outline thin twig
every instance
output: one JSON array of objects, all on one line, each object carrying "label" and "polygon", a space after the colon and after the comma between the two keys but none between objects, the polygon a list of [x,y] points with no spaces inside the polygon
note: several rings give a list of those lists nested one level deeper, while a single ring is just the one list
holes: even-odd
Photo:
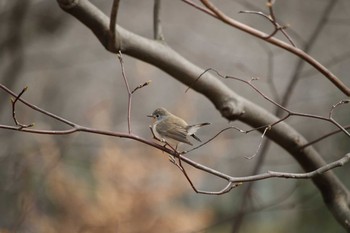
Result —
[{"label": "thin twig", "polygon": [[193,190],[197,193],[199,193],[197,188],[195,186],[190,178],[187,173],[181,162],[182,158],[182,157],[181,153],[178,153],[178,157],[179,163],[175,163],[177,162],[174,160],[172,161],[179,169],[183,174],[189,183]]},{"label": "thin twig", "polygon": [[72,127],[78,126],[76,124],[70,121],[56,115],[52,113],[42,109],[37,106],[26,101],[19,97],[12,91],[2,84],[0,82],[0,88],[2,89],[13,97],[17,98],[19,102],[20,101],[21,102],[32,109],[45,115],[54,119],[58,120],[58,121]]},{"label": "thin twig", "polygon": [[119,60],[121,66],[122,74],[123,79],[127,90],[128,96],[128,100],[127,109],[128,107],[127,113],[127,117],[128,133],[131,134],[131,115],[132,99],[132,95],[138,90],[150,84],[151,82],[150,80],[144,83],[139,85],[131,91],[130,87],[126,74],[124,66],[124,62],[123,60],[122,53],[119,49],[117,56]]},{"label": "thin twig", "polygon": [[118,59],[119,59],[122,71],[122,76],[127,90],[128,96],[128,102],[127,109],[128,107],[127,117],[128,133],[131,134],[131,110],[132,98],[132,94],[130,90],[129,84],[127,79],[124,67],[124,62],[122,57],[122,53],[119,49],[119,51],[117,55]]},{"label": "thin twig", "polygon": [[[239,182],[243,183],[248,182],[262,180],[270,178],[286,178],[303,179],[307,179],[321,174],[334,168],[342,166],[350,161],[350,153],[348,153],[338,160],[328,164],[326,164],[315,170],[310,172],[302,173],[284,173],[273,171],[269,171],[269,172],[256,175],[241,177],[230,177],[229,181],[235,183],[239,183]],[[183,157],[183,161],[187,162],[189,159],[185,157]],[[200,165],[198,164],[193,164],[196,165]],[[199,168],[200,170],[200,167],[196,167]]]},{"label": "thin twig", "polygon": [[329,116],[328,117],[329,119],[333,119],[333,111],[339,106],[344,104],[348,104],[350,101],[349,99],[345,100],[340,100],[338,103],[334,104],[329,112]]},{"label": "thin twig", "polygon": [[287,39],[292,46],[297,47],[291,38],[291,37],[283,30],[287,28],[287,26],[282,26],[278,23],[270,16],[269,16],[262,12],[258,11],[253,11],[245,10],[243,11],[239,11],[239,13],[255,14],[263,17],[269,20],[274,27],[274,30],[269,34],[264,37],[264,39],[268,39],[274,36],[280,30]]},{"label": "thin twig", "polygon": [[176,163],[175,160],[173,162],[180,170],[184,175],[187,180],[190,184],[192,188],[196,193],[210,195],[221,195],[227,193],[232,190],[232,189],[237,187],[243,183],[241,182],[239,182],[235,183],[231,181],[229,181],[227,185],[222,189],[218,191],[206,191],[197,189],[188,175],[184,167],[183,166],[181,161],[184,157],[180,152],[178,155],[179,163]]},{"label": "thin twig", "polygon": [[268,0],[267,4],[266,4],[269,10],[271,19],[276,22],[276,18],[274,13],[273,6],[275,2],[276,1]]},{"label": "thin twig", "polygon": [[[280,109],[288,113],[287,114],[286,116],[274,122],[267,125],[262,126],[246,131],[248,132],[256,130],[260,130],[263,128],[268,127],[272,127],[277,124],[283,121],[292,116],[296,116],[303,117],[312,118],[321,120],[326,121],[331,123],[337,127],[349,137],[350,137],[350,132],[349,132],[341,125],[336,121],[333,118],[310,114],[305,113],[301,113],[290,110],[287,108],[278,103],[269,97],[257,88],[252,82],[258,79],[259,78],[254,78],[254,77],[247,81],[240,78],[235,77],[231,76],[225,76],[221,74],[216,70],[212,68],[209,68],[202,72],[197,79],[195,79],[193,83],[188,88],[186,91],[194,85],[206,72],[211,71],[215,72],[219,77],[227,79],[231,79],[239,81],[244,83],[248,85],[252,88],[265,99]],[[348,102],[348,100],[344,100],[344,104]],[[339,104],[338,102],[337,107]]]},{"label": "thin twig", "polygon": [[253,155],[249,156],[245,156],[245,158],[249,160],[254,158],[259,152],[262,144],[263,144],[263,140],[265,135],[267,131],[271,129],[271,126],[267,126],[263,132],[261,136],[261,138],[256,151]]},{"label": "thin twig", "polygon": [[[340,90],[349,97],[350,95],[350,88],[348,87],[337,77],[325,67],[312,57],[303,51],[291,45],[273,37],[266,39],[265,40],[266,34],[260,31],[250,27],[233,19],[225,14],[220,10],[213,4],[208,0],[200,0],[211,12],[215,14],[214,17],[229,25],[254,36],[263,39],[272,44],[279,47],[284,49],[298,56],[311,65],[321,73],[327,78]],[[214,14],[208,14],[212,16]]]},{"label": "thin twig", "polygon": [[273,100],[263,93],[249,81],[242,80],[242,79],[231,76],[226,76],[223,78],[233,79],[247,84],[251,87],[265,99],[279,108],[284,111],[288,113],[287,116],[286,116],[275,122],[268,125],[266,126],[271,126],[271,127],[292,116],[297,116],[311,118],[317,119],[325,121],[330,122],[340,129],[343,132],[350,138],[350,134],[345,128],[332,118],[316,115],[304,113],[295,112],[290,110]]},{"label": "thin twig", "polygon": [[206,8],[199,5],[190,0],[181,0],[184,2],[201,11],[209,15],[210,15],[215,18],[218,18],[218,16],[216,16],[216,14]]},{"label": "thin twig", "polygon": [[151,80],[148,81],[144,83],[139,85],[135,88],[133,89],[135,90],[131,91],[131,94],[133,94],[138,90],[150,84],[151,82]]},{"label": "thin twig", "polygon": [[189,86],[188,84],[188,87],[185,91],[186,94],[195,84],[203,75],[209,71],[213,71],[216,72],[216,70],[212,68],[209,68],[205,70],[194,80],[193,81]]},{"label": "thin twig", "polygon": [[345,155],[345,156],[338,160],[330,163],[321,167],[320,168],[310,172],[304,173],[289,173],[281,172],[269,171],[268,173],[274,176],[275,177],[290,178],[299,179],[303,179],[310,178],[314,176],[322,174],[334,168],[342,166],[347,163],[350,159],[350,153],[349,153]]},{"label": "thin twig", "polygon": [[277,21],[274,13],[273,6],[275,2],[274,0],[268,0],[267,7],[268,7],[271,19],[274,21],[274,25],[276,30],[281,32],[293,46],[296,47],[295,43],[294,42],[289,35],[289,34],[284,30],[288,28],[288,25],[281,26]]},{"label": "thin twig", "polygon": [[186,154],[195,150],[207,144],[212,141],[216,138],[221,134],[226,131],[232,129],[234,129],[242,133],[247,133],[247,131],[240,129],[239,128],[234,126],[230,126],[230,127],[225,128],[221,130],[216,134],[208,140],[201,144],[189,150],[181,152],[181,154]]},{"label": "thin twig", "polygon": [[12,108],[12,117],[14,121],[14,122],[18,128],[20,130],[24,128],[28,128],[34,126],[34,123],[28,124],[23,124],[18,121],[16,117],[16,113],[15,108],[16,110],[16,104],[17,102],[24,93],[28,88],[29,87],[24,87],[26,88],[23,88],[21,92],[17,95],[15,99],[11,98]]}]

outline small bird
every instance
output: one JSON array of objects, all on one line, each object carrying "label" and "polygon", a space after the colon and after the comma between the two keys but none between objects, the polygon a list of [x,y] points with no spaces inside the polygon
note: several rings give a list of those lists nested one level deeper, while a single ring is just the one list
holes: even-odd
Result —
[{"label": "small bird", "polygon": [[188,140],[187,136],[191,136],[198,141],[201,142],[201,141],[195,134],[198,129],[206,125],[210,125],[210,123],[204,123],[192,125],[188,125],[184,120],[174,115],[168,111],[164,108],[157,108],[151,115],[147,115],[148,117],[152,117],[154,120],[152,127],[152,131],[155,137],[159,140],[176,146],[177,147],[179,143],[185,143],[190,145],[194,145]]}]

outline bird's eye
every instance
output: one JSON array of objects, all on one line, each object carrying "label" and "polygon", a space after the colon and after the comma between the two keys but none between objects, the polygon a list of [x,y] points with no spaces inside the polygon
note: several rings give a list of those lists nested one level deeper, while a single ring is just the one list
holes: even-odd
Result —
[{"label": "bird's eye", "polygon": [[158,114],[156,114],[156,118],[159,118],[161,116]]}]

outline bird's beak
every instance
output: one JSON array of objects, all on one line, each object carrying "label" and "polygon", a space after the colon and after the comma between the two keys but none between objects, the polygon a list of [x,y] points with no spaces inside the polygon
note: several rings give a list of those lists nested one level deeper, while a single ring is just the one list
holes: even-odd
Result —
[{"label": "bird's beak", "polygon": [[152,115],[147,115],[147,117],[151,117],[154,118],[154,116]]}]

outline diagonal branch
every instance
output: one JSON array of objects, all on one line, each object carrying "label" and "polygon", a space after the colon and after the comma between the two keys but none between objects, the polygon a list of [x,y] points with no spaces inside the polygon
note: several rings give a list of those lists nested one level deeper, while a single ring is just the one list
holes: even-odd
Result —
[{"label": "diagonal branch", "polygon": [[23,88],[21,92],[17,95],[15,99],[12,99],[11,97],[12,111],[12,117],[14,121],[14,122],[18,128],[20,130],[24,128],[28,128],[34,126],[34,123],[28,124],[23,124],[18,121],[16,115],[16,104],[17,102],[24,93],[28,88],[26,87],[24,88]]},{"label": "diagonal branch", "polygon": [[229,25],[247,33],[258,38],[263,39],[270,43],[288,51],[298,56],[311,65],[321,73],[333,83],[338,89],[342,91],[345,95],[350,96],[350,88],[348,87],[337,77],[325,67],[312,57],[303,51],[278,39],[274,38],[275,37],[266,38],[266,34],[260,31],[250,27],[235,20],[226,15],[213,4],[208,0],[201,0],[202,3],[210,10],[214,13],[216,18]]},{"label": "diagonal branch", "polygon": [[259,15],[265,18],[271,22],[274,27],[274,30],[268,35],[264,37],[264,39],[268,39],[276,35],[278,31],[281,31],[282,33],[287,39],[292,46],[296,47],[295,43],[293,41],[290,37],[285,31],[284,29],[288,28],[286,27],[288,26],[282,26],[275,20],[272,8],[272,7],[273,6],[269,7],[270,11],[270,16],[269,16],[262,12],[258,11],[249,11],[247,10],[238,12],[241,13],[254,14]]}]

